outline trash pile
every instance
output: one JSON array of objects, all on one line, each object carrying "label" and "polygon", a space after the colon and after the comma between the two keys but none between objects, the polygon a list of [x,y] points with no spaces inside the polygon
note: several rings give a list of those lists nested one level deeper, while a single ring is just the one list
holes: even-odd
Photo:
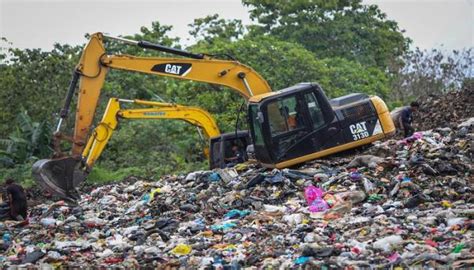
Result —
[{"label": "trash pile", "polygon": [[432,96],[424,97],[418,101],[421,105],[417,117],[421,120],[416,123],[416,130],[426,130],[445,127],[455,128],[463,118],[474,116],[474,88],[466,88],[462,91],[455,91],[439,96]]},{"label": "trash pile", "polygon": [[314,269],[342,268],[347,266],[364,268],[417,267],[468,267],[474,264],[474,246],[473,233],[474,199],[473,190],[474,118],[470,118],[453,128],[447,127],[416,133],[411,137],[401,140],[392,139],[378,143],[361,154],[313,161],[298,168],[278,170],[269,170],[250,163],[240,164],[232,168],[193,172],[182,176],[164,176],[160,181],[152,182],[136,179],[95,188],[83,195],[77,206],[68,205],[61,201],[40,204],[30,210],[29,224],[7,222],[0,224],[1,246],[0,265],[6,266],[35,264],[44,268],[96,266],[134,268],[149,267],[191,269],[295,268]]}]

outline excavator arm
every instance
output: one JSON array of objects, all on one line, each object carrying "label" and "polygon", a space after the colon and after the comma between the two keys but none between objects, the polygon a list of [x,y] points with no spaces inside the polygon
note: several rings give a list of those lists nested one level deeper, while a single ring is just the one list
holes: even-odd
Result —
[{"label": "excavator arm", "polygon": [[[83,150],[95,112],[100,94],[108,69],[117,69],[156,75],[220,85],[231,88],[247,99],[255,95],[271,92],[270,86],[260,75],[251,68],[235,61],[211,59],[199,54],[193,54],[177,50],[169,51],[173,48],[167,48],[169,53],[179,53],[185,56],[191,56],[195,58],[138,57],[127,55],[107,55],[103,43],[104,36],[100,33],[92,34],[89,42],[86,46],[75,72],[76,76],[80,76],[79,83],[79,97],[77,107],[75,127],[74,131],[72,155],[79,155]],[[162,50],[163,46],[146,43],[145,48]],[[137,41],[136,45],[143,44]],[[130,43],[134,41],[125,40]]]},{"label": "excavator arm", "polygon": [[[66,138],[60,132],[63,121],[67,117],[73,97],[76,92],[77,83],[79,85],[74,134],[72,138],[67,139],[72,142],[71,155],[65,155],[61,153],[60,149],[56,149],[52,159],[39,160],[33,166],[33,175],[39,184],[50,191],[66,199],[77,199],[75,188],[85,180],[84,163],[82,156],[90,131],[99,98],[108,69],[116,69],[201,82],[229,87],[238,93],[246,99],[259,94],[271,92],[271,89],[266,80],[251,68],[236,61],[230,60],[219,60],[203,54],[196,54],[144,41],[137,41],[103,35],[102,33],[94,33],[90,38],[83,51],[79,62],[74,71],[55,133],[55,145],[59,145],[58,140]],[[104,45],[104,38],[115,40],[143,48],[155,50],[185,57],[186,58],[139,57],[128,55],[108,55]]]},{"label": "excavator arm", "polygon": [[[203,130],[206,139],[220,135],[218,127],[212,116],[206,111],[196,107],[191,107],[167,103],[138,100],[127,100],[110,98],[102,119],[92,133],[86,145],[82,154],[82,158],[86,164],[86,170],[90,170],[101,154],[106,146],[118,124],[119,119],[171,119],[182,120],[191,124]],[[149,106],[149,108],[131,109],[122,109],[120,104],[125,102],[137,105],[142,105]],[[207,156],[209,152],[207,145],[203,151]]]}]

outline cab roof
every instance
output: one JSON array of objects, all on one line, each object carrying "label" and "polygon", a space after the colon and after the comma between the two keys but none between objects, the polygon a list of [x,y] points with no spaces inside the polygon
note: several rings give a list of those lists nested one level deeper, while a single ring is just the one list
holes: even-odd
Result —
[{"label": "cab roof", "polygon": [[298,91],[310,89],[314,87],[321,89],[318,83],[304,82],[306,83],[300,83],[293,86],[289,87],[276,91],[253,96],[249,99],[249,103],[258,103],[264,100],[269,98],[281,96],[295,92],[300,92]]}]

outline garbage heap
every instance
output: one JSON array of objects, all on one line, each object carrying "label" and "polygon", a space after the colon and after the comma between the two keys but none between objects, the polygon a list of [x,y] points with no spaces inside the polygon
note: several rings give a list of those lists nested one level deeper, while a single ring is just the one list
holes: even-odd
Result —
[{"label": "garbage heap", "polygon": [[444,95],[431,95],[418,100],[421,105],[416,117],[420,120],[416,124],[417,130],[427,130],[442,127],[446,127],[455,128],[463,118],[474,116],[474,88],[471,86],[466,86],[465,90],[450,92]]},{"label": "garbage heap", "polygon": [[2,249],[0,264],[5,266],[34,264],[41,268],[94,266],[131,268],[146,267],[192,269],[241,269],[280,268],[321,269],[351,267],[369,268],[412,267],[471,267],[474,261],[473,222],[474,208],[473,189],[474,117],[454,128],[445,128],[415,133],[410,139],[381,141],[361,154],[314,161],[296,169],[268,170],[253,164],[241,164],[233,168],[194,172],[184,176],[166,176],[155,182],[136,179],[99,187],[83,195],[77,206],[70,206],[61,201],[41,204],[30,210],[29,224],[1,223]]}]

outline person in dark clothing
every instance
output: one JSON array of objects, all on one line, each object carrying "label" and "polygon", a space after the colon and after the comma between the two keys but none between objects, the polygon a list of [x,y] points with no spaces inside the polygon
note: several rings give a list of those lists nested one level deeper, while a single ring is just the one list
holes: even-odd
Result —
[{"label": "person in dark clothing", "polygon": [[235,164],[242,163],[245,161],[244,158],[244,154],[242,150],[237,146],[239,145],[233,145],[232,148],[233,157],[227,158],[225,160],[228,166],[234,166]]},{"label": "person in dark clothing", "polygon": [[6,179],[7,190],[7,194],[9,202],[10,208],[10,215],[12,219],[20,221],[26,219],[27,215],[27,200],[26,196],[25,191],[22,186],[15,183],[13,179]]},{"label": "person in dark clothing", "polygon": [[400,108],[394,110],[391,114],[392,119],[397,129],[403,130],[404,133],[404,137],[408,137],[414,134],[414,129],[411,124],[412,124],[413,118],[413,112],[416,112],[420,106],[418,102],[414,101],[416,102],[411,102],[410,106],[408,106]]}]

